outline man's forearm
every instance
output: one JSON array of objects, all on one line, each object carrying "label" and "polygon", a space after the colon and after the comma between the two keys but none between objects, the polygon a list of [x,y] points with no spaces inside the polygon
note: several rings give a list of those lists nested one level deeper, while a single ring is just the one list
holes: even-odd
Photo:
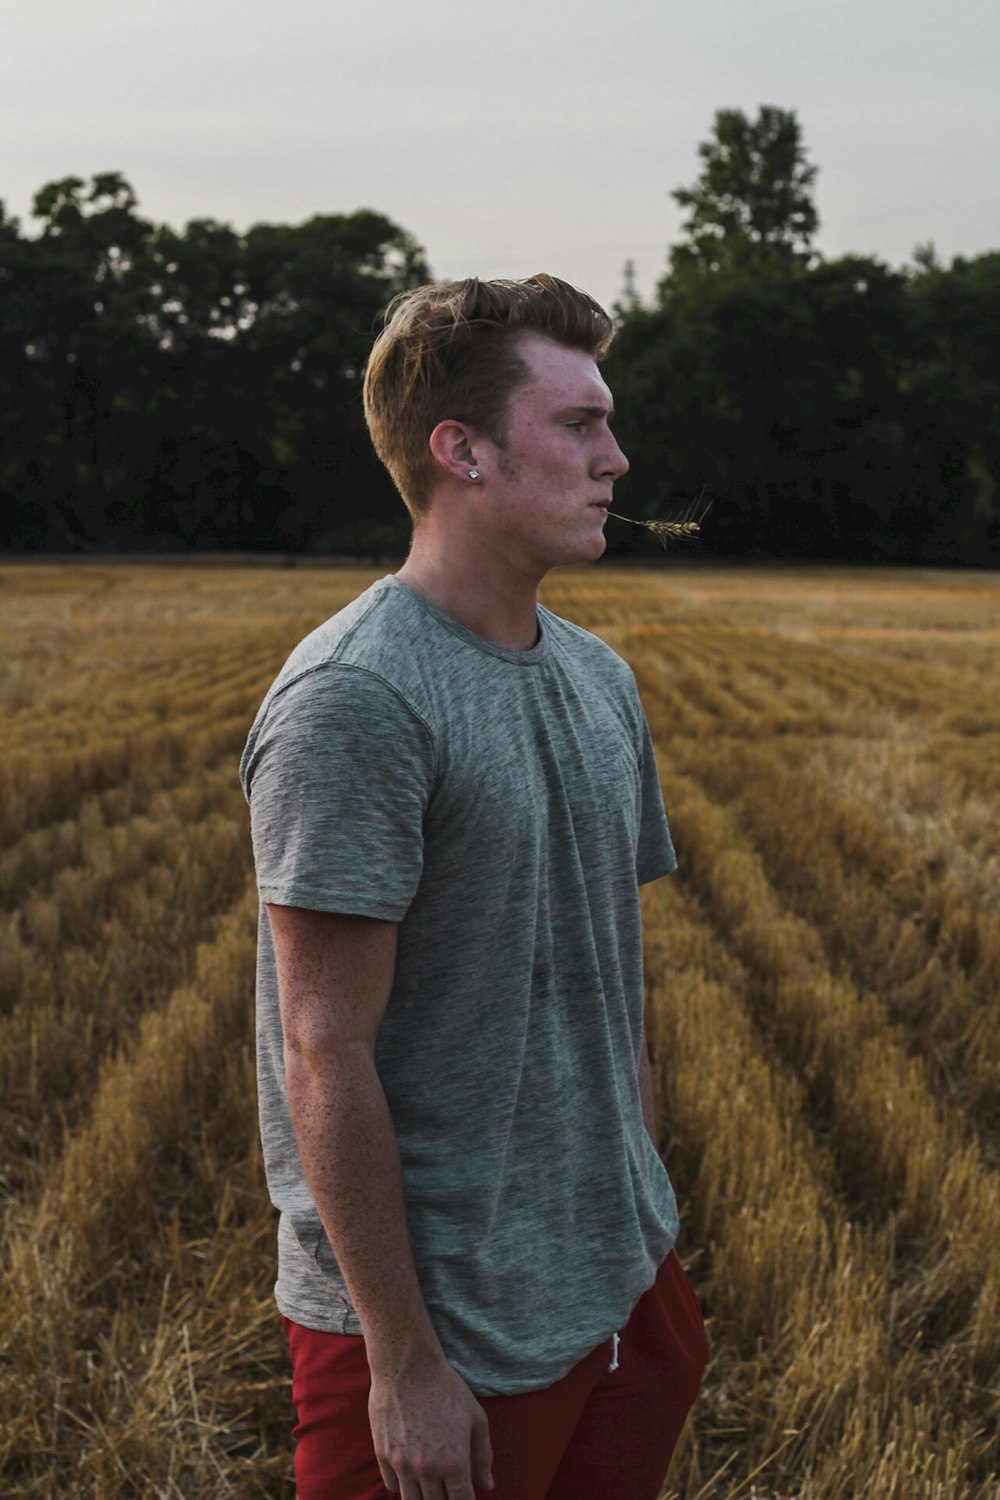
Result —
[{"label": "man's forearm", "polygon": [[383,1481],[393,1492],[446,1494],[460,1500],[472,1500],[473,1482],[492,1489],[490,1441],[486,1417],[467,1386],[448,1363],[432,1325],[419,1286],[407,1229],[400,1159],[393,1124],[368,1043],[343,1043],[309,1059],[289,1048],[286,1066],[290,1106],[307,1179],[362,1327],[372,1384],[368,1407],[373,1442]]},{"label": "man's forearm", "polygon": [[391,1117],[369,1047],[359,1042],[329,1050],[320,1061],[290,1049],[286,1066],[289,1100],[303,1164],[318,1210],[363,1329],[372,1374],[391,1374],[388,1366],[407,1361],[443,1358],[419,1288],[408,1232],[399,1153]]},{"label": "man's forearm", "polygon": [[375,1453],[384,1484],[392,1492],[448,1495],[450,1500],[473,1500],[473,1484],[491,1488],[489,1432],[485,1413],[447,1359],[431,1323],[419,1285],[409,1237],[399,1151],[392,1119],[373,1058],[377,1033],[390,993],[395,960],[396,928],[391,924],[356,916],[268,906],[278,968],[289,1106],[305,1175],[361,1325],[371,1376],[368,1411]]}]

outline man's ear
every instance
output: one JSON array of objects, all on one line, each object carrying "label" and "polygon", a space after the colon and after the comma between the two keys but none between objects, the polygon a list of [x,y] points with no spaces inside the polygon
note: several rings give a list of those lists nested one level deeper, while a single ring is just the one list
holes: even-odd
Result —
[{"label": "man's ear", "polygon": [[451,419],[446,419],[436,425],[428,439],[431,452],[439,467],[452,478],[468,482],[470,470],[477,469],[473,440],[469,431],[462,423]]}]

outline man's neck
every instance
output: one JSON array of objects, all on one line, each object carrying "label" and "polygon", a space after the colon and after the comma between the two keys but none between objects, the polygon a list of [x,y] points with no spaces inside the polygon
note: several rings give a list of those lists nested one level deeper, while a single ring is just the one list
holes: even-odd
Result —
[{"label": "man's neck", "polygon": [[513,650],[529,650],[537,643],[538,632],[536,608],[539,577],[507,565],[499,565],[494,557],[452,559],[448,550],[417,528],[408,559],[395,575],[398,579],[465,628],[497,645]]}]

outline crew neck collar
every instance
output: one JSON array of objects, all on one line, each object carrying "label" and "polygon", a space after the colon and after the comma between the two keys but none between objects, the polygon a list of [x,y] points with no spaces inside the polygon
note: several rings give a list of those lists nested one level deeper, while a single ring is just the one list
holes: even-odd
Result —
[{"label": "crew neck collar", "polygon": [[522,650],[503,646],[471,631],[433,604],[413,588],[393,575],[387,575],[381,582],[386,587],[400,591],[445,628],[472,648],[516,665],[532,666],[544,660],[548,653],[549,639],[541,608],[536,605],[536,614],[539,636],[535,646]]}]

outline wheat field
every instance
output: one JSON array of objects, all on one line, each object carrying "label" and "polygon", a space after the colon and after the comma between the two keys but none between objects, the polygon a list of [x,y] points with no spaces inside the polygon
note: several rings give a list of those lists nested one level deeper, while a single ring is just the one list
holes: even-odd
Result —
[{"label": "wheat field", "polygon": [[[646,891],[647,1001],[664,1154],[682,1202],[681,1250],[706,1312],[712,1355],[703,1392],[663,1493],[672,1500],[992,1500],[1000,1494],[1000,582],[998,575],[817,569],[689,570],[670,560],[662,568],[566,570],[546,582],[545,603],[605,637],[634,667],[653,731],[681,872]],[[84,564],[0,567],[0,712],[0,1188],[4,1218],[0,1339],[0,1492],[6,1497],[292,1497],[286,1355],[271,1297],[274,1228],[256,1144],[252,1009],[256,909],[247,824],[235,768],[251,716],[290,645],[377,576],[357,569]]]}]

